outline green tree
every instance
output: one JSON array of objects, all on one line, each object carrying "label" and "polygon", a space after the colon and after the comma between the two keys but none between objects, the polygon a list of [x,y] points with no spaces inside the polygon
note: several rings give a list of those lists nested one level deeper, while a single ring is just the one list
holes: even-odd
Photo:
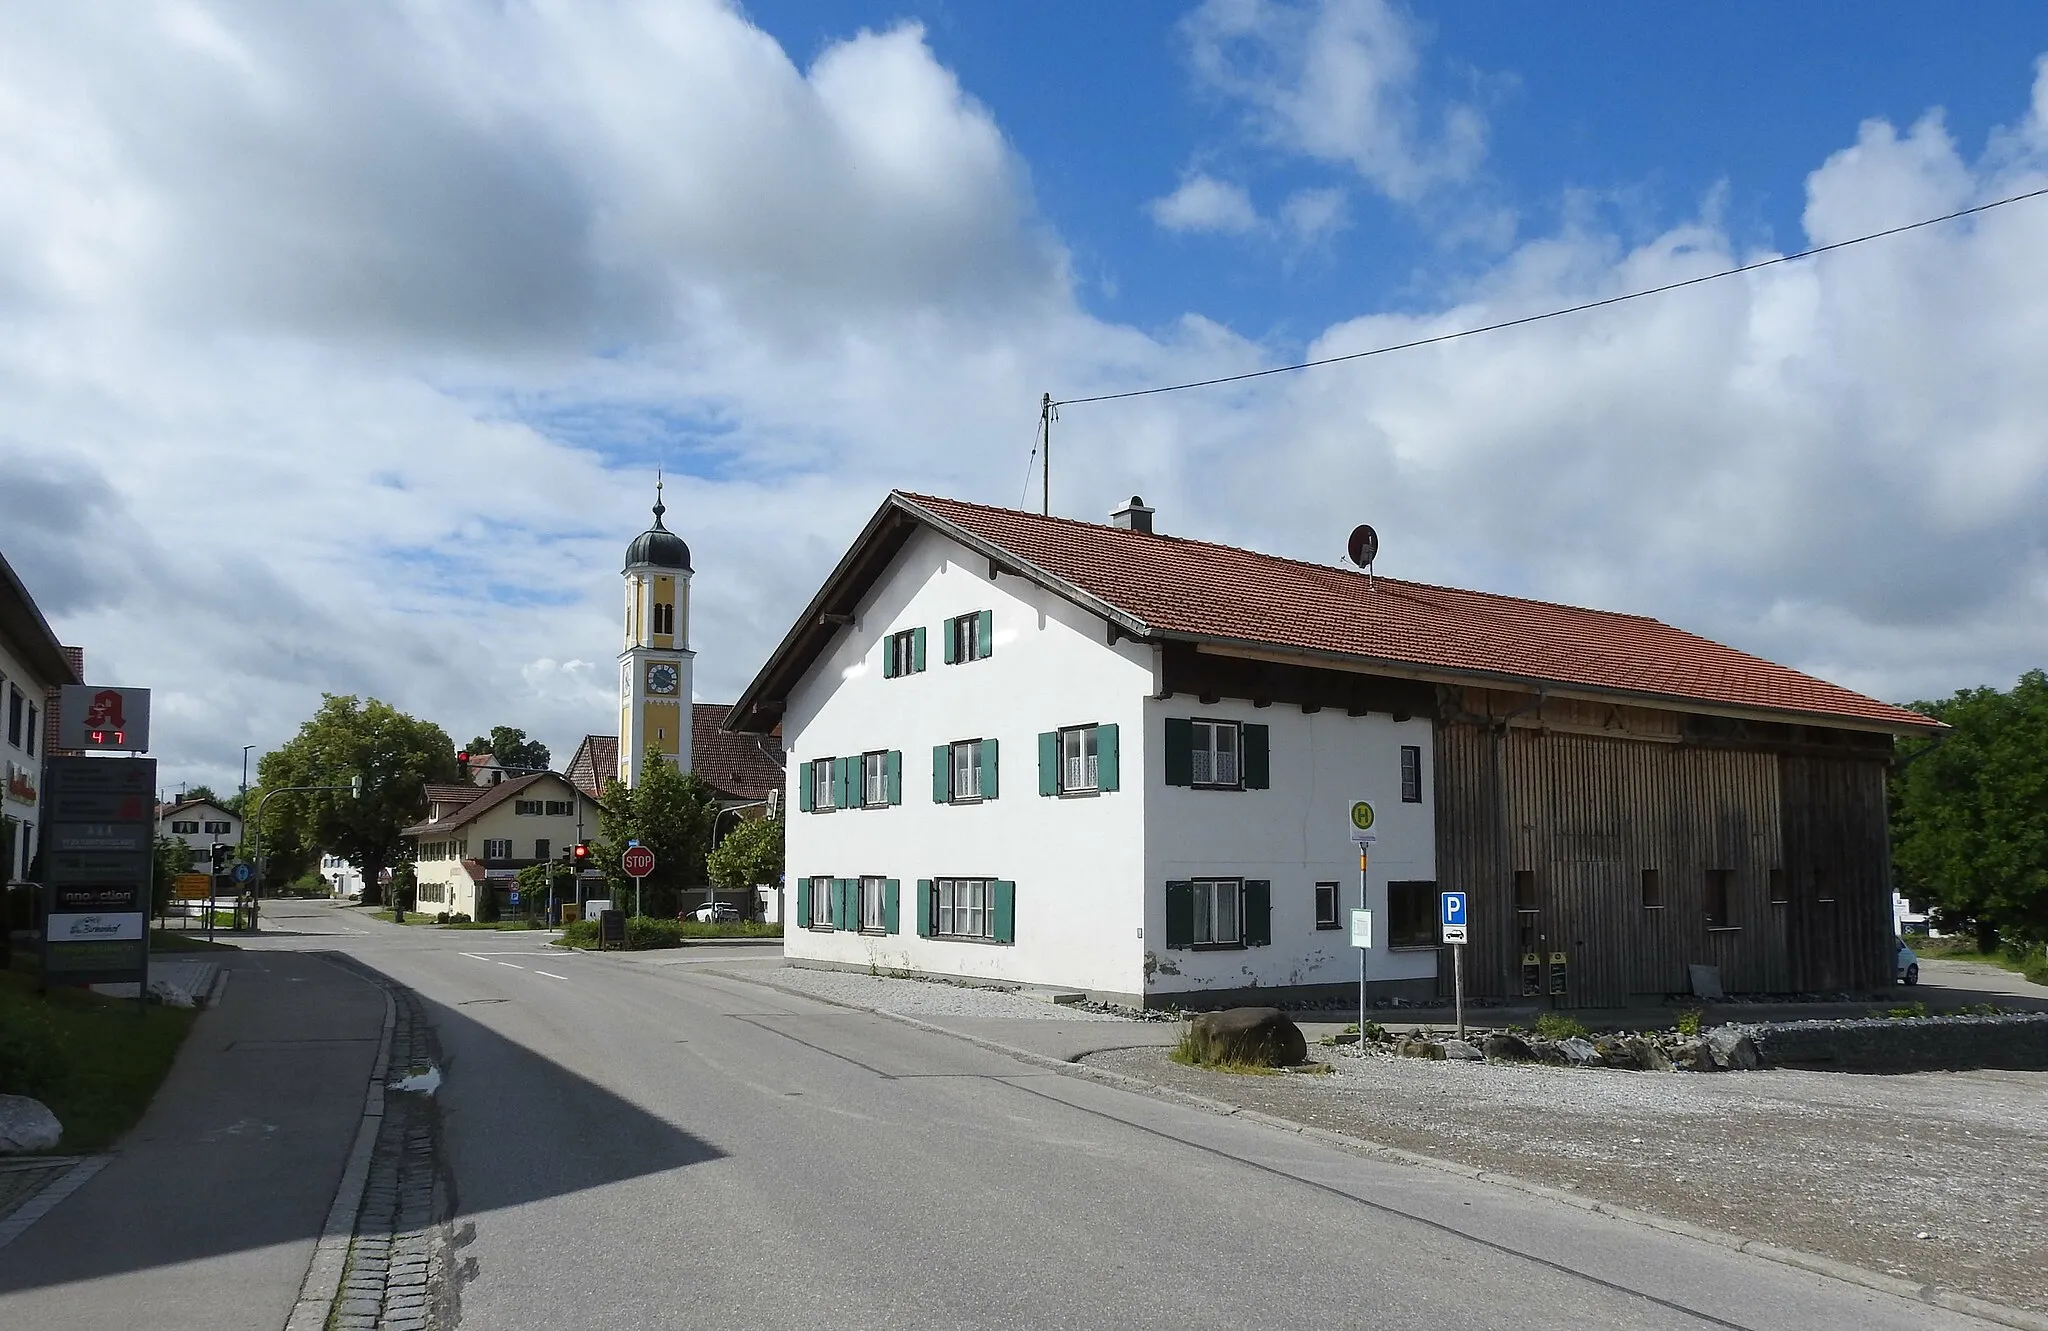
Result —
[{"label": "green tree", "polygon": [[1948,724],[1953,730],[1933,738],[1903,742],[1891,785],[1893,859],[1900,892],[1932,903],[1943,924],[1975,930],[1980,950],[1995,951],[2002,936],[2029,945],[2048,940],[2048,674],[2037,668],[2024,674],[2009,693],[1987,688],[1964,690],[1941,702],[1911,704],[1913,708]]},{"label": "green tree", "polygon": [[710,881],[726,891],[743,891],[757,885],[772,885],[779,881],[784,865],[784,821],[779,817],[743,819],[730,829],[706,859]]},{"label": "green tree", "polygon": [[[402,829],[424,815],[424,784],[456,780],[454,746],[441,727],[408,715],[379,700],[329,694],[292,740],[263,757],[258,769],[263,792],[277,791],[263,807],[262,837],[271,881],[278,881],[276,859],[279,848],[296,854],[301,864],[313,854],[324,850],[352,862],[363,876],[365,905],[382,904],[381,872],[400,858]],[[339,787],[320,791],[286,792],[286,787]],[[359,797],[347,788],[355,777],[362,781]]]},{"label": "green tree", "polygon": [[192,850],[182,838],[159,834],[154,839],[151,914],[161,918],[167,911],[177,877],[191,868]]},{"label": "green tree", "polygon": [[566,864],[559,858],[534,863],[521,868],[515,876],[515,882],[521,895],[521,909],[528,917],[544,913],[551,901],[574,900],[571,875]]},{"label": "green tree", "polygon": [[642,912],[657,917],[675,914],[683,891],[705,885],[711,827],[720,806],[717,792],[696,773],[682,773],[650,746],[639,786],[629,789],[617,780],[610,782],[600,803],[599,834],[591,853],[605,873],[615,903],[629,910],[633,901],[633,883],[620,866],[620,857],[633,839],[654,852],[657,869],[642,884]]},{"label": "green tree", "polygon": [[489,737],[478,736],[472,739],[466,751],[472,755],[487,752],[503,767],[547,770],[550,762],[550,750],[538,740],[529,740],[524,729],[502,726],[492,727]]}]

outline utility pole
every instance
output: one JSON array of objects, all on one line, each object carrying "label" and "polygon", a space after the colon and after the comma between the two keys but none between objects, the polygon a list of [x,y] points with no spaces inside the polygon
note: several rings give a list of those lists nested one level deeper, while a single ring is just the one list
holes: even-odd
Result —
[{"label": "utility pole", "polygon": [[1054,404],[1048,392],[1042,395],[1041,409],[1042,455],[1042,513],[1049,517],[1050,479],[1050,425],[1055,416]]}]

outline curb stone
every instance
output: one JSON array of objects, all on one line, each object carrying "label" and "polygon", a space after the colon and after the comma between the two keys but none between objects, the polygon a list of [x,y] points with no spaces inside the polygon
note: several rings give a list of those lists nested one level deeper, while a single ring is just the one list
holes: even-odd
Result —
[{"label": "curb stone", "polygon": [[1709,1229],[1661,1215],[1611,1204],[1514,1176],[1391,1147],[1172,1088],[1128,1074],[1062,1060],[902,1014],[845,1001],[807,995],[758,978],[706,966],[702,971],[795,997],[872,1014],[988,1049],[1062,1074],[1117,1087],[1224,1116],[1239,1118],[1335,1147],[1511,1189],[1588,1212],[1702,1242],[1878,1292],[1968,1315],[2023,1331],[2048,1331],[2048,1316],[1875,1271],[1819,1255]]}]

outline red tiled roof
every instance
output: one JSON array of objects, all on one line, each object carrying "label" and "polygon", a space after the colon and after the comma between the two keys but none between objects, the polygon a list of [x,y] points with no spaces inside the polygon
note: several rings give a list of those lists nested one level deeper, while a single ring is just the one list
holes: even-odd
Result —
[{"label": "red tiled roof", "polygon": [[418,823],[401,831],[403,836],[421,836],[433,832],[441,832],[470,823],[487,811],[501,804],[538,783],[551,780],[568,785],[567,779],[558,773],[541,772],[508,779],[488,787],[474,788],[477,796],[438,821]]},{"label": "red tiled roof", "polygon": [[600,798],[605,784],[616,777],[618,769],[618,736],[585,735],[564,773],[572,783],[593,799]]},{"label": "red tiled roof", "polygon": [[471,802],[483,794],[486,788],[467,783],[430,783],[423,787],[424,798],[428,803],[457,804]]},{"label": "red tiled roof", "polygon": [[1931,719],[1645,617],[1408,582],[1289,560],[1229,546],[900,492],[897,498],[1135,619],[1154,632],[1352,657],[1411,667],[1521,679],[1662,699],[1820,716],[1922,730],[1936,726]]},{"label": "red tiled roof", "polygon": [[693,703],[691,769],[723,794],[744,801],[765,800],[770,792],[782,786],[784,768],[778,741],[768,737],[723,730],[722,723],[731,708],[728,704]]}]

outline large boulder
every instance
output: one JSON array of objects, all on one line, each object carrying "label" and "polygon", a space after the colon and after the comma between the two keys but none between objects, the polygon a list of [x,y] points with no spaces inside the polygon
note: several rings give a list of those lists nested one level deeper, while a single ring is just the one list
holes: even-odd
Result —
[{"label": "large boulder", "polygon": [[1574,1036],[1559,1042],[1558,1049],[1570,1063],[1580,1066],[1600,1066],[1603,1062],[1601,1055],[1595,1046],[1588,1040]]},{"label": "large boulder", "polygon": [[1755,1070],[1760,1062],[1755,1044],[1747,1032],[1736,1026],[1719,1026],[1706,1033],[1703,1044],[1715,1068],[1721,1070]]},{"label": "large boulder", "polygon": [[1190,1029],[1204,1063],[1234,1062],[1273,1067],[1298,1065],[1307,1061],[1307,1041],[1297,1025],[1277,1008],[1238,1008],[1194,1015]]},{"label": "large boulder", "polygon": [[51,1150],[58,1146],[62,1132],[61,1125],[52,1111],[40,1101],[20,1095],[0,1095],[0,1155]]},{"label": "large boulder", "polygon": [[1414,1037],[1405,1037],[1398,1042],[1395,1052],[1404,1057],[1412,1057],[1440,1061],[1446,1058],[1445,1046],[1438,1041]]},{"label": "large boulder", "polygon": [[1490,1061],[1519,1062],[1533,1061],[1538,1057],[1527,1041],[1514,1034],[1503,1032],[1487,1036],[1481,1045],[1484,1056]]}]

